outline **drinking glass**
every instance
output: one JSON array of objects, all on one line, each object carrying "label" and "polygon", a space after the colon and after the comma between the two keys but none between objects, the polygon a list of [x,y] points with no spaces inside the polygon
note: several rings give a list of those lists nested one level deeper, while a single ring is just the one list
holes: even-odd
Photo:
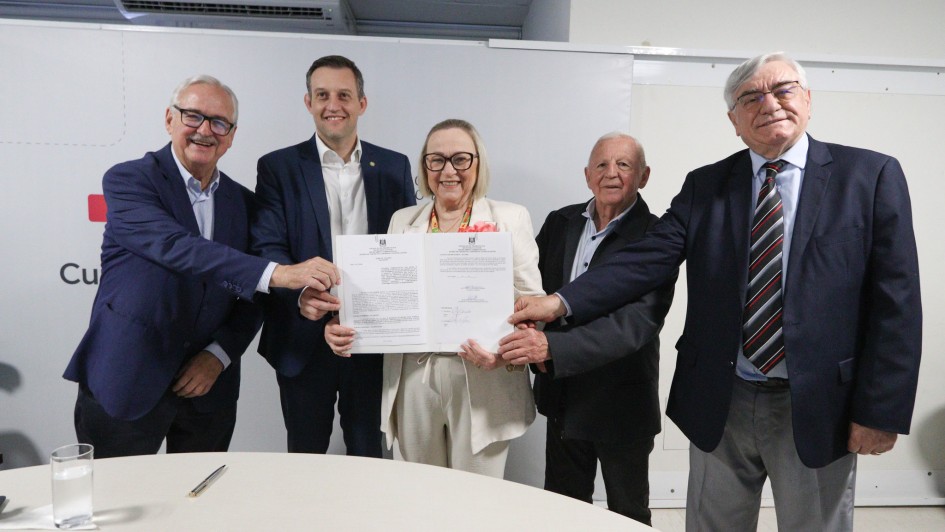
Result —
[{"label": "drinking glass", "polygon": [[92,445],[79,443],[62,446],[51,453],[53,519],[56,527],[66,529],[90,524],[93,514],[93,461],[94,449]]}]

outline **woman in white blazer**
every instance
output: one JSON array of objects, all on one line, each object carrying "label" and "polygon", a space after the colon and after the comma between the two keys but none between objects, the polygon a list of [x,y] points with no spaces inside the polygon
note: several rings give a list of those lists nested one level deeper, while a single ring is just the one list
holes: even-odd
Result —
[{"label": "woman in white blazer", "polygon": [[[407,461],[453,468],[502,478],[510,440],[523,434],[536,416],[527,372],[515,369],[523,366],[506,366],[501,359],[469,339],[459,353],[385,354],[380,428],[386,435],[388,449],[396,441],[400,457]],[[433,201],[399,210],[392,216],[388,233],[433,232],[506,231],[512,234],[515,297],[542,293],[536,246],[530,217],[524,206],[485,199],[490,177],[485,148],[476,129],[464,120],[450,119],[435,125],[428,134],[421,154],[419,185],[421,194],[433,197]],[[332,322],[326,329],[325,338],[334,351],[344,356],[353,338],[354,331]]]}]

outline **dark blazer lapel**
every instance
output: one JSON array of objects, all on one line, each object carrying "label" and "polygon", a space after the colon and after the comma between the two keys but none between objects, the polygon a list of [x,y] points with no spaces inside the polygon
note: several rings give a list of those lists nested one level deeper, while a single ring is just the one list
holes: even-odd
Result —
[{"label": "dark blazer lapel", "polygon": [[330,216],[325,189],[325,184],[322,169],[315,142],[315,136],[308,142],[303,144],[299,147],[300,157],[300,170],[302,179],[309,195],[321,241],[326,243],[326,248],[322,250],[321,256],[331,261],[331,245]]},{"label": "dark blazer lapel", "polygon": [[242,247],[235,242],[234,229],[241,220],[234,219],[235,214],[231,211],[240,199],[236,197],[238,189],[234,182],[230,181],[228,177],[221,173],[219,178],[220,183],[214,195],[214,211],[213,240],[238,249]]},{"label": "dark blazer lapel", "polygon": [[732,250],[733,264],[738,274],[739,286],[745,287],[747,283],[748,255],[750,245],[749,241],[755,200],[752,196],[752,181],[753,177],[750,157],[746,149],[733,166],[727,185],[727,197],[732,235],[733,249]]},{"label": "dark blazer lapel", "polygon": [[827,166],[832,163],[832,157],[826,145],[810,137],[804,177],[797,206],[794,222],[788,267],[788,274],[785,284],[785,293],[790,286],[791,271],[797,272],[801,271],[799,266],[813,231],[815,223],[823,205],[823,201],[831,173]]},{"label": "dark blazer lapel", "polygon": [[637,202],[633,208],[620,222],[601,244],[597,250],[592,260],[592,264],[594,264],[608,253],[621,247],[627,242],[641,238],[649,225],[650,212],[646,203],[643,201],[642,196],[638,196]]},{"label": "dark blazer lapel", "polygon": [[163,175],[165,189],[159,192],[169,198],[169,206],[175,218],[189,230],[196,234],[200,234],[199,228],[188,193],[181,174],[171,152],[171,143],[164,148],[154,154]]},{"label": "dark blazer lapel", "polygon": [[367,208],[368,224],[369,233],[377,234],[386,233],[388,227],[378,227],[379,222],[378,218],[383,210],[381,206],[383,200],[381,188],[380,168],[379,164],[376,160],[376,152],[370,144],[362,142],[362,151],[360,164]]}]

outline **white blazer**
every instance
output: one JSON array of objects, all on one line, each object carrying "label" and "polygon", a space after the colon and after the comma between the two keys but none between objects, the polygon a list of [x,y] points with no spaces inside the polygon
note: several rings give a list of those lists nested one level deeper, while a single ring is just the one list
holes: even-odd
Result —
[{"label": "white blazer", "polygon": [[[471,411],[472,452],[477,453],[492,442],[509,440],[522,435],[536,417],[528,371],[507,371],[502,365],[493,370],[479,369],[463,360],[466,372],[467,396]],[[538,267],[539,251],[534,239],[533,227],[528,211],[520,205],[483,198],[474,202],[469,225],[483,221],[495,223],[498,230],[512,234],[515,297],[526,295],[543,295],[540,273]],[[393,353],[384,355],[381,429],[386,435],[387,444],[390,449],[397,434],[396,423],[393,419],[393,408],[400,382],[404,354]],[[394,213],[388,230],[388,234],[407,233],[427,233],[433,201],[401,209]]]}]

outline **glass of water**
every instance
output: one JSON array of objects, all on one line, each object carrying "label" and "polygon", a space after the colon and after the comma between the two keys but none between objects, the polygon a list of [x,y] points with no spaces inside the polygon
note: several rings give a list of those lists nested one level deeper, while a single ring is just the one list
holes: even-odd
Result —
[{"label": "glass of water", "polygon": [[91,444],[69,444],[54,450],[51,455],[53,516],[56,527],[66,529],[86,525],[91,522],[93,513],[93,459],[94,449]]}]

